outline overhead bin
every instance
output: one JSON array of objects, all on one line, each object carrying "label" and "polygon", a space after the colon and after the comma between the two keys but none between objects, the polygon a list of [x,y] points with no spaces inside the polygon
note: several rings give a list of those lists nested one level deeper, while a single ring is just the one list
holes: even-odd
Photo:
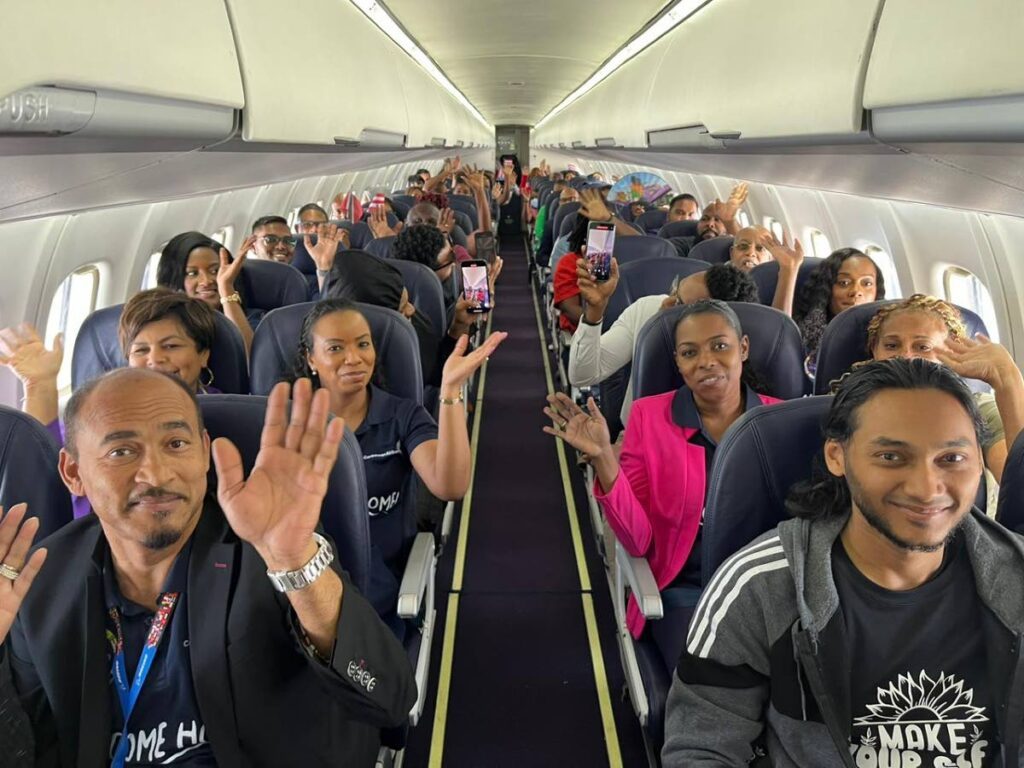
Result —
[{"label": "overhead bin", "polygon": [[956,0],[930,0],[924,13],[918,0],[887,0],[880,18],[865,82],[863,106],[872,111],[872,132],[880,139],[894,141],[999,141],[1024,139],[1024,48],[1019,44],[1024,31],[1024,7],[1019,0],[977,0],[967,3]]},{"label": "overhead bin", "polygon": [[844,0],[837,2],[798,0],[773,4],[762,0],[713,0],[538,130],[539,141],[567,144],[579,139],[592,147],[596,138],[612,138],[621,146],[647,146],[647,134],[691,128],[679,135],[683,147],[707,146],[706,135],[751,140],[766,140],[799,137],[839,137],[859,134],[863,129],[862,89],[867,61],[880,4],[879,0]]},{"label": "overhead bin", "polygon": [[101,4],[60,2],[4,4],[5,36],[0,51],[0,135],[49,136],[73,135],[80,138],[181,138],[194,140],[197,145],[227,137],[234,128],[234,113],[245,101],[233,35],[223,0],[183,0],[173,3],[140,3],[135,0],[107,0]]}]

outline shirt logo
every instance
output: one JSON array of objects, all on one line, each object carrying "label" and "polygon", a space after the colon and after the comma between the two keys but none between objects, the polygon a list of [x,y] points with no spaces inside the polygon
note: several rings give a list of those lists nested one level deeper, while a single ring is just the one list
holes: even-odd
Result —
[{"label": "shirt logo", "polygon": [[360,660],[358,664],[353,660],[348,664],[347,671],[347,675],[358,685],[364,688],[368,693],[372,693],[376,685],[376,677],[367,669],[365,660]]},{"label": "shirt logo", "polygon": [[899,675],[897,680],[877,689],[877,703],[865,706],[869,714],[854,719],[854,738],[860,740],[850,745],[851,753],[858,768],[881,768],[885,766],[928,766],[936,768],[983,768],[989,764],[988,755],[990,720],[984,708],[973,705],[974,692],[954,676],[941,673],[933,680],[923,669],[916,678],[909,673]]},{"label": "shirt logo", "polygon": [[369,516],[376,517],[388,514],[396,507],[399,502],[401,496],[400,491],[395,491],[388,495],[384,496],[369,497],[368,502]]}]

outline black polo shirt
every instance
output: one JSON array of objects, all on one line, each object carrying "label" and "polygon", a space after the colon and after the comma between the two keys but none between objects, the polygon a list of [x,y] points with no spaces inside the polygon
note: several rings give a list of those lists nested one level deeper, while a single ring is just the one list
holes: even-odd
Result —
[{"label": "black polo shirt", "polygon": [[[717,444],[706,432],[691,390],[684,386],[675,393],[672,404],[672,420],[680,428],[697,430],[687,442],[703,447],[705,453],[705,502],[710,486],[712,467]],[[702,508],[700,525],[690,553],[680,572],[672,581],[669,586],[680,585],[701,586],[701,543],[704,518],[704,509]],[[744,385],[744,412],[763,404],[758,394],[748,385]]]},{"label": "black polo shirt", "polygon": [[[206,739],[204,722],[195,696],[190,658],[187,601],[188,570],[191,548],[190,540],[178,555],[161,593],[176,592],[180,595],[130,719],[128,735],[130,746],[125,766],[175,765],[202,768],[216,765],[212,750]],[[118,608],[124,642],[125,662],[129,685],[133,680],[142,650],[155,614],[147,608],[134,603],[123,596],[118,584],[108,548],[103,569],[104,594],[108,612],[107,625],[107,664],[112,669],[116,631],[108,614],[111,608]],[[110,758],[114,756],[124,728],[123,712],[112,674],[109,689],[111,712]]]},{"label": "black polo shirt", "polygon": [[395,598],[409,548],[416,533],[416,495],[413,488],[414,471],[410,459],[412,452],[423,443],[438,438],[437,424],[424,407],[412,400],[395,396],[375,386],[371,386],[369,407],[365,419],[355,433],[362,451],[366,478],[370,524],[373,581],[368,598],[382,616]]}]

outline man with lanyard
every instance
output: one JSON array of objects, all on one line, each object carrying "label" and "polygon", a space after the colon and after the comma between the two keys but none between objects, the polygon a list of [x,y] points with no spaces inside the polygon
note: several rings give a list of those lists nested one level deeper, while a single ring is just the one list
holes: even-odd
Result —
[{"label": "man with lanyard", "polygon": [[[792,768],[810,766],[960,768],[1009,768],[1023,765],[1020,744],[1024,704],[1024,672],[1020,645],[1024,627],[1024,540],[972,508],[982,472],[981,439],[985,430],[970,389],[949,367],[922,360],[892,359],[859,367],[842,382],[825,421],[824,470],[793,489],[785,506],[793,517],[727,559],[709,583],[693,618],[668,700],[664,767],[753,765]],[[980,362],[974,352],[942,352],[970,370]]]},{"label": "man with lanyard", "polygon": [[[95,514],[71,523],[46,540],[50,561],[22,606],[3,648],[3,668],[9,660],[13,684],[34,733],[37,766],[112,766],[374,765],[381,728],[402,725],[415,698],[415,685],[405,652],[335,563],[333,545],[315,530],[344,427],[339,418],[327,425],[328,393],[313,395],[308,379],[296,383],[288,422],[288,385],[278,385],[269,397],[259,457],[246,479],[239,452],[228,440],[218,439],[211,448],[217,475],[217,501],[206,496],[211,446],[194,396],[175,378],[140,369],[119,369],[77,390],[65,411],[67,442],[59,463],[65,484],[91,500]],[[8,551],[0,577],[19,577],[25,549]],[[12,512],[0,527],[0,552],[4,552],[20,519]],[[0,590],[0,640],[5,632],[4,611],[14,605],[9,590]]]}]

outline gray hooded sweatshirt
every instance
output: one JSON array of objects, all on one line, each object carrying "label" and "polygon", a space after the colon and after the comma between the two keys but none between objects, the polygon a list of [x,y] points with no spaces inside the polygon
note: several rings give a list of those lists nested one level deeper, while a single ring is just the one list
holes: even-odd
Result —
[{"label": "gray hooded sweatshirt", "polygon": [[[731,557],[718,570],[704,592],[689,629],[687,641],[667,702],[663,768],[696,768],[708,766],[772,766],[776,768],[859,768],[855,745],[850,743],[849,686],[850,671],[841,611],[831,563],[832,548],[849,516],[817,521],[787,520]],[[1024,630],[1024,539],[972,508],[961,528],[982,607],[982,626],[992,687],[999,747],[993,766],[1024,768],[1019,742],[1024,713],[1024,672],[1020,647]]]}]

